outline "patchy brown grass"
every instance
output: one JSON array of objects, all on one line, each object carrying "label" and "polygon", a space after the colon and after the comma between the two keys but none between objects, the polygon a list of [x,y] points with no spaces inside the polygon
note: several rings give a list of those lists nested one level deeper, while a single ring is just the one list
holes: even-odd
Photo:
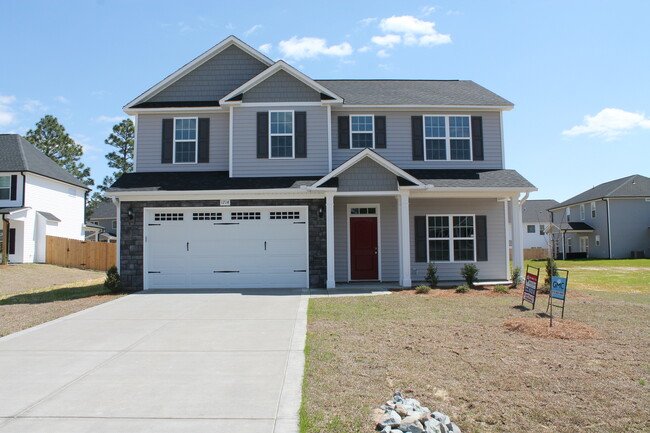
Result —
[{"label": "patchy brown grass", "polygon": [[519,332],[536,337],[551,338],[556,338],[568,340],[577,340],[597,338],[598,334],[594,329],[586,325],[572,321],[554,318],[551,327],[549,318],[545,317],[538,317],[536,318],[521,318],[508,320],[504,323],[505,327],[514,332]]},{"label": "patchy brown grass", "polygon": [[389,296],[311,299],[310,305],[301,427],[302,433],[325,432],[371,432],[370,412],[398,390],[408,393],[431,409],[443,411],[466,432],[649,432],[650,377],[650,296],[628,294],[624,297],[595,296],[582,292],[580,297],[569,294],[565,318],[564,324],[575,323],[593,331],[596,338],[568,339],[533,336],[507,329],[503,322],[528,323],[532,320],[549,323],[536,315],[546,308],[546,297],[539,297],[535,312],[520,308],[521,290],[502,295],[488,290],[462,294],[433,290],[424,296],[403,291]]},{"label": "patchy brown grass", "polygon": [[105,273],[97,271],[68,268],[46,264],[35,264],[20,264],[0,266],[0,295],[7,294],[15,294],[37,289],[77,282],[93,280],[105,277]]}]

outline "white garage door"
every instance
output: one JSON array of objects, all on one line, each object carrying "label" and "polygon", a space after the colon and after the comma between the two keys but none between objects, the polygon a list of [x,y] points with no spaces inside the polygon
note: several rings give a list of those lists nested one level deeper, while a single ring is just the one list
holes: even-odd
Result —
[{"label": "white garage door", "polygon": [[306,207],[265,207],[261,208],[241,207],[222,207],[218,208],[185,208],[145,209],[145,289],[163,288],[186,289],[199,288],[299,288],[308,286],[308,231]]}]

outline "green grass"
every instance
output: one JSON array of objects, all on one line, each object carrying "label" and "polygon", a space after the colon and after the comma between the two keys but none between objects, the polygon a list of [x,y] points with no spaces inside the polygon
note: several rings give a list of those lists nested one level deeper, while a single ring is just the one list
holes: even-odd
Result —
[{"label": "green grass", "polygon": [[17,294],[0,295],[0,305],[30,304],[45,303],[78,299],[99,295],[106,295],[110,293],[103,285],[100,279],[73,283],[45,288]]}]

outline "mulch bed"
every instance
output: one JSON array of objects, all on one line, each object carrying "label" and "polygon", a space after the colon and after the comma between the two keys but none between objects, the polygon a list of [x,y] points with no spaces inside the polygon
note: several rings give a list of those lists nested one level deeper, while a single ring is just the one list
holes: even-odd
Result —
[{"label": "mulch bed", "polygon": [[537,337],[548,338],[554,338],[566,340],[580,340],[598,338],[600,337],[596,330],[589,326],[573,321],[555,318],[553,320],[553,327],[549,326],[550,320],[547,318],[540,317],[538,318],[526,318],[510,319],[503,323],[505,327],[514,332],[518,332]]}]

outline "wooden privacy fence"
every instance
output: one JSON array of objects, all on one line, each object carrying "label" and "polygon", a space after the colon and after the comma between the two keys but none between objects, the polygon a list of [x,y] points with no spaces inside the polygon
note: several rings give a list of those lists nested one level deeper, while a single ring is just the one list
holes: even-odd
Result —
[{"label": "wooden privacy fence", "polygon": [[116,243],[83,241],[52,236],[46,236],[46,263],[60,266],[77,268],[82,269],[89,269],[105,271],[116,264]]}]

